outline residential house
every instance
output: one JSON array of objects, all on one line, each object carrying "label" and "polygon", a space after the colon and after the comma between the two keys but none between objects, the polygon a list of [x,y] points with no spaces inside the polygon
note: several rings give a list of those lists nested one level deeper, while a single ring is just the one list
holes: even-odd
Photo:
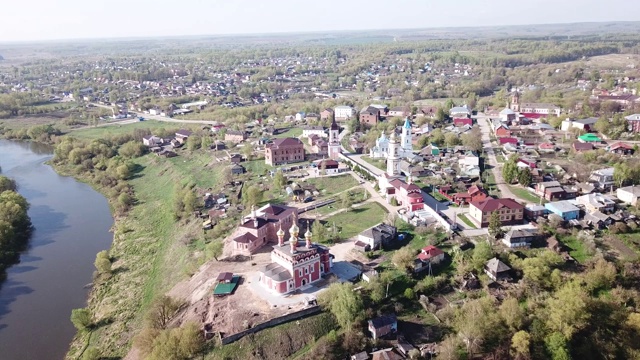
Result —
[{"label": "residential house", "polygon": [[[332,175],[337,174],[346,170],[347,168],[345,167],[341,169],[338,162],[334,160],[330,159],[325,159],[315,162],[318,175]],[[324,174],[321,173],[324,171]]]},{"label": "residential house", "polygon": [[545,142],[538,145],[538,151],[540,152],[547,153],[551,153],[555,152],[556,148],[554,144]]},{"label": "residential house", "polygon": [[511,132],[507,126],[502,124],[496,127],[494,132],[495,136],[499,138],[502,137],[509,137],[511,136]]},{"label": "residential house", "polygon": [[540,217],[542,217],[546,215],[548,211],[547,210],[543,205],[531,204],[527,204],[529,205],[526,205],[524,210],[525,218],[531,221],[535,221]]},{"label": "residential house", "polygon": [[640,133],[640,114],[635,114],[625,117],[626,121],[627,119],[628,127],[629,131],[636,133]]},{"label": "residential house", "polygon": [[248,134],[246,131],[234,130],[226,130],[224,140],[230,142],[235,143],[239,143],[244,141],[248,138]]},{"label": "residential house", "polygon": [[323,155],[327,155],[328,153],[328,143],[325,139],[321,138],[317,138],[317,135],[312,135],[316,137],[316,138],[313,142],[312,152],[316,154]]},{"label": "residential house", "polygon": [[394,348],[384,348],[386,349],[377,350],[372,352],[371,355],[372,355],[371,360],[404,360],[404,356],[403,356],[397,352]]},{"label": "residential house", "polygon": [[485,273],[493,280],[496,281],[508,278],[511,268],[498,259],[494,257],[485,263],[484,268]]},{"label": "residential house", "polygon": [[628,187],[618,188],[616,194],[617,198],[624,203],[629,205],[636,206],[640,197],[640,186],[626,186]]},{"label": "residential house", "polygon": [[467,189],[467,192],[456,193],[451,196],[451,200],[458,205],[461,206],[475,202],[480,202],[488,198],[488,196],[480,186],[473,185]]},{"label": "residential house", "polygon": [[524,206],[512,199],[507,198],[499,199],[488,198],[481,201],[471,202],[469,208],[469,217],[474,223],[480,227],[488,227],[492,213],[497,212],[501,221],[502,225],[513,225],[522,223],[524,218]]},{"label": "residential house", "polygon": [[547,210],[551,213],[555,214],[560,217],[565,221],[575,220],[579,218],[580,214],[580,209],[569,201],[563,200],[562,201],[550,202],[544,205]]},{"label": "residential house", "polygon": [[352,355],[351,354],[350,360],[369,360],[369,355],[366,351],[362,351],[362,352]]},{"label": "residential house", "polygon": [[536,193],[540,196],[549,201],[561,200],[575,198],[576,191],[570,188],[563,186],[557,181],[549,181],[536,184]]},{"label": "residential house", "polygon": [[151,147],[160,146],[165,142],[162,138],[152,135],[148,135],[150,136],[144,136],[142,140],[144,145]]},{"label": "residential house", "polygon": [[182,145],[183,144],[187,141],[188,137],[192,135],[192,132],[188,130],[180,129],[182,130],[178,130],[175,134],[175,139],[179,141]]},{"label": "residential house", "polygon": [[621,155],[633,155],[635,151],[635,147],[627,143],[621,142],[617,142],[605,148],[610,152],[615,153]]},{"label": "residential house", "polygon": [[605,213],[612,212],[615,208],[615,202],[611,200],[608,196],[598,193],[589,194],[577,197],[575,201],[577,205],[584,205],[586,212],[591,213],[598,211]]},{"label": "residential house", "polygon": [[355,109],[350,106],[336,106],[334,110],[334,114],[336,122],[337,121],[344,121],[349,119],[353,117],[356,113]]},{"label": "residential house", "polygon": [[449,113],[450,117],[454,118],[458,118],[471,117],[472,111],[465,106],[461,106],[463,107],[454,107],[449,110]]},{"label": "residential house", "polygon": [[395,314],[389,314],[368,321],[368,329],[371,333],[374,340],[378,339],[387,335],[397,333],[397,318]]},{"label": "residential house", "polygon": [[598,143],[602,142],[602,139],[596,135],[592,133],[586,133],[588,134],[584,134],[578,137],[578,141],[584,143]]},{"label": "residential house", "polygon": [[464,125],[473,126],[473,120],[474,119],[465,117],[463,118],[454,118],[453,121],[454,126],[459,127],[466,126]]},{"label": "residential house", "polygon": [[596,229],[600,230],[605,228],[611,225],[614,221],[610,215],[607,215],[599,211],[594,212],[585,214],[584,221],[589,225]]},{"label": "residential house", "polygon": [[572,144],[572,148],[575,152],[579,152],[590,151],[594,149],[594,148],[593,144],[589,143],[585,143],[577,141],[573,143]]},{"label": "residential house", "polygon": [[507,247],[512,248],[531,247],[532,243],[539,239],[541,235],[537,229],[512,229],[507,232],[502,241]]},{"label": "residential house", "polygon": [[519,107],[518,111],[526,116],[530,114],[535,114],[550,115],[560,116],[561,108],[552,104],[546,103],[521,103]]},{"label": "residential house", "polygon": [[230,162],[234,164],[240,164],[238,163],[242,162],[242,155],[235,153],[237,154],[231,154],[229,158]]},{"label": "residential house", "polygon": [[374,250],[379,249],[383,246],[388,246],[395,238],[397,229],[393,226],[381,223],[370,228],[365,230],[359,234],[357,240],[364,243],[368,245],[370,250]]},{"label": "residential house", "polygon": [[431,266],[436,265],[442,262],[445,257],[445,253],[440,249],[430,244],[429,246],[422,248],[420,252],[414,262],[414,272],[420,272],[427,269]]},{"label": "residential house", "polygon": [[380,120],[380,110],[377,108],[370,106],[365,108],[360,112],[359,116],[359,120],[361,124],[373,125],[373,126],[377,124]]},{"label": "residential house", "polygon": [[310,121],[316,121],[320,120],[320,115],[316,113],[307,113],[305,117],[305,120]]},{"label": "residential house", "polygon": [[435,118],[438,110],[438,107],[434,106],[424,106],[419,108],[416,117],[420,117]]},{"label": "residential house", "polygon": [[401,107],[395,107],[390,109],[388,113],[389,116],[394,117],[401,117],[405,118],[411,115],[411,111],[408,107],[404,107],[400,106]]},{"label": "residential house", "polygon": [[509,144],[513,146],[517,146],[518,144],[518,139],[513,137],[499,137],[498,140],[500,145],[505,145]]},{"label": "residential house", "polygon": [[508,108],[506,108],[501,111],[500,111],[499,115],[502,122],[504,122],[508,124],[516,120],[516,113],[512,110]]},{"label": "residential house", "polygon": [[299,122],[305,119],[306,117],[306,113],[304,112],[299,112],[295,114],[295,120]]},{"label": "residential house", "polygon": [[614,167],[609,167],[611,168],[606,168],[597,170],[591,173],[589,180],[597,185],[601,190],[607,190],[614,185],[613,174],[614,176]]},{"label": "residential house", "polygon": [[576,120],[569,119],[562,121],[561,126],[561,131],[568,131],[572,128],[577,128],[584,131],[591,131],[593,127],[598,120],[598,118],[593,117],[591,118]]},{"label": "residential house", "polygon": [[334,110],[329,108],[325,109],[320,113],[320,118],[322,121],[329,120],[333,120],[334,114]]},{"label": "residential house", "polygon": [[234,175],[240,175],[245,173],[246,171],[246,169],[241,165],[237,164],[233,164],[231,167],[231,174]]},{"label": "residential house", "polygon": [[303,129],[302,136],[308,138],[314,135],[321,137],[325,137],[328,135],[325,133],[325,129],[321,126],[304,126]]},{"label": "residential house", "polygon": [[273,140],[273,142],[266,145],[265,152],[265,163],[272,166],[283,164],[301,162],[305,161],[305,152],[303,143],[298,138],[281,138]]},{"label": "residential house", "polygon": [[389,202],[394,196],[399,205],[411,212],[422,210],[424,207],[424,200],[421,189],[416,185],[411,183],[407,183],[399,179],[394,179],[389,182],[390,187],[386,189],[386,194]]}]

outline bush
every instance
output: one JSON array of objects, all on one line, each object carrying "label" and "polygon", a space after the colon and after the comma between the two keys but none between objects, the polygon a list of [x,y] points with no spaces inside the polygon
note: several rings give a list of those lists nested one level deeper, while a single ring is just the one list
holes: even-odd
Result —
[{"label": "bush", "polygon": [[610,232],[613,234],[623,234],[629,232],[630,229],[629,228],[625,223],[621,222],[617,222],[610,227]]},{"label": "bush", "polygon": [[90,313],[89,309],[85,308],[78,309],[73,309],[71,315],[71,321],[78,331],[85,331],[89,329],[92,325],[91,313]]}]

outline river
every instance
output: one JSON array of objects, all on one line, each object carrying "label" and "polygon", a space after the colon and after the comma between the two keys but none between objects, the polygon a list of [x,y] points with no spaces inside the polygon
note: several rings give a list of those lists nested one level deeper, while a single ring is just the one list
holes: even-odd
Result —
[{"label": "river", "polygon": [[6,281],[0,285],[0,359],[5,360],[46,359],[63,359],[76,330],[70,321],[71,309],[85,307],[88,293],[87,284],[91,283],[96,252],[109,248],[113,237],[109,230],[113,222],[106,199],[92,188],[69,177],[61,177],[45,162],[52,157],[52,148],[40,144],[0,140],[0,166],[4,175],[16,180],[19,192],[30,202],[29,214],[35,228],[27,251],[22,254],[19,263],[8,269]]}]

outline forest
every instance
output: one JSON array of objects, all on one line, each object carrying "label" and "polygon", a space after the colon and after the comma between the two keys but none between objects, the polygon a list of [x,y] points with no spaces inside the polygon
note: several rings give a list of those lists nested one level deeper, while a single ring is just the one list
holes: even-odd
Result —
[{"label": "forest", "polygon": [[18,261],[20,252],[26,248],[32,229],[31,221],[27,213],[29,205],[25,198],[18,193],[15,181],[7,177],[0,175],[0,278],[4,278],[6,269]]}]

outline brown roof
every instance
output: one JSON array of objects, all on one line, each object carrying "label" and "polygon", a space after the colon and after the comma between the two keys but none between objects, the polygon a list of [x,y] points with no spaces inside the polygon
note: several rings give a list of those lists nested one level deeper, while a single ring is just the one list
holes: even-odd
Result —
[{"label": "brown roof", "polygon": [[593,150],[593,146],[591,143],[587,143],[575,142],[572,145],[573,149],[577,151],[580,151]]},{"label": "brown roof", "polygon": [[233,278],[233,273],[229,272],[223,272],[218,275],[217,280],[219,282],[230,282]]},{"label": "brown roof", "polygon": [[396,188],[403,188],[407,190],[407,192],[414,191],[420,191],[421,189],[417,185],[413,184],[409,184],[399,179],[395,179],[390,182],[390,186],[391,185]]},{"label": "brown roof", "polygon": [[244,234],[239,236],[233,239],[234,242],[243,243],[250,243],[258,239],[252,234],[250,233],[246,233]]},{"label": "brown roof", "polygon": [[475,207],[484,212],[489,212],[497,210],[502,208],[515,209],[523,209],[524,207],[523,205],[510,198],[496,199],[491,198],[480,201],[472,202],[471,205]]},{"label": "brown roof", "polygon": [[267,145],[267,147],[272,147],[289,146],[293,146],[298,145],[303,146],[302,142],[299,139],[295,138],[279,138],[274,140],[273,139],[273,143]]}]

